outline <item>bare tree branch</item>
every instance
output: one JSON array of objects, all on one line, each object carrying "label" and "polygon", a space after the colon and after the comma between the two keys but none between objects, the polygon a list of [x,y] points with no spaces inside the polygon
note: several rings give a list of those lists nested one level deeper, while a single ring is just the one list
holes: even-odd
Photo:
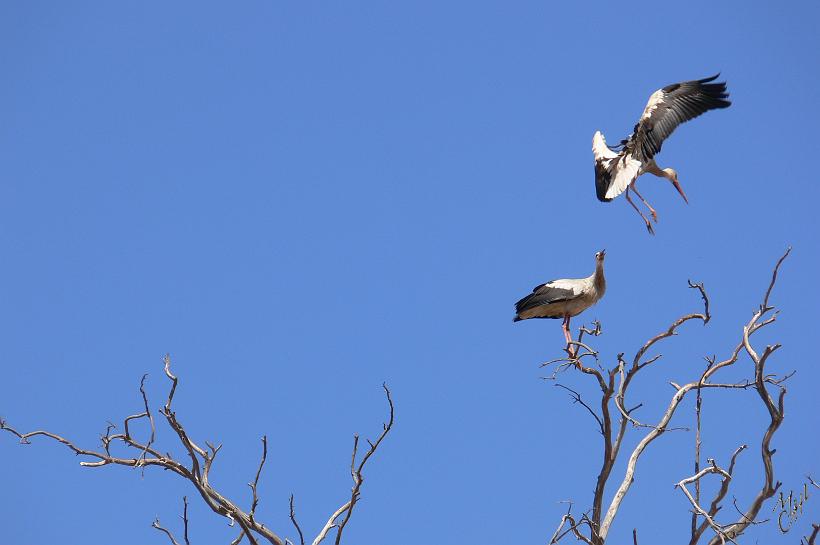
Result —
[{"label": "bare tree branch", "polygon": [[[154,447],[156,429],[144,387],[147,374],[141,378],[140,389],[145,411],[126,417],[123,422],[123,433],[112,433],[116,426],[109,424],[104,435],[99,438],[103,449],[99,451],[82,448],[62,436],[43,430],[21,433],[0,419],[0,429],[17,437],[22,444],[29,444],[34,437],[43,436],[63,444],[77,455],[88,459],[79,462],[82,467],[99,467],[111,464],[142,468],[156,466],[168,470],[188,480],[195,488],[203,500],[214,512],[238,525],[241,531],[232,543],[237,545],[245,538],[252,545],[258,545],[260,539],[275,545],[285,545],[285,540],[256,519],[256,511],[260,498],[258,492],[259,479],[267,458],[267,437],[262,437],[262,456],[253,481],[247,485],[251,488],[252,498],[250,510],[245,512],[211,485],[209,481],[209,476],[221,446],[205,441],[206,450],[192,440],[172,409],[173,399],[179,380],[172,372],[170,358],[166,355],[164,359],[164,371],[171,384],[165,404],[159,411],[184,448],[190,461],[189,465],[175,459],[168,453],[162,453]],[[390,419],[379,436],[353,470],[354,486],[350,501],[328,522],[339,529],[335,543],[340,543],[341,531],[348,522],[354,505],[358,501],[363,478],[363,468],[392,428],[394,409],[390,391],[384,386],[390,408]],[[150,423],[150,437],[143,443],[132,434],[131,424],[144,418]],[[129,458],[112,455],[110,446],[116,442],[136,451],[137,455]],[[157,518],[151,526],[166,534],[173,545],[179,545],[171,532],[162,526]],[[184,500],[183,518],[185,542],[188,545],[187,496]],[[305,545],[301,530],[296,522],[291,498],[291,519],[300,535],[300,545]],[[341,523],[335,524],[336,519],[344,513],[345,517]]]},{"label": "bare tree branch", "polygon": [[573,400],[573,403],[579,403],[594,417],[598,424],[601,433],[604,434],[604,427],[603,423],[601,419],[594,411],[591,407],[585,403],[578,392],[560,383],[556,383],[555,386],[562,388],[570,392],[570,396]]},{"label": "bare tree branch", "polygon": [[[579,525],[571,515],[566,515],[567,519],[570,524],[570,529],[577,540],[582,541],[588,545],[594,545],[593,540],[580,533],[579,529]],[[583,521],[589,526],[589,520]]]},{"label": "bare tree branch", "polygon": [[731,480],[731,474],[717,466],[713,460],[709,460],[711,465],[705,468],[694,475],[678,482],[675,487],[681,489],[688,499],[697,513],[704,518],[707,523],[715,532],[721,541],[724,544],[726,539],[735,542],[726,532],[725,529],[716,523],[707,511],[702,508],[686,487],[687,483],[697,482],[706,475],[712,473],[721,474],[724,478],[724,482]]},{"label": "bare tree branch", "polygon": [[[695,402],[696,425],[694,461],[694,470],[696,474],[700,471],[701,451],[701,432],[702,424],[701,420],[702,400],[702,384],[699,383],[697,391],[696,404]],[[696,536],[698,528],[698,513],[693,510],[692,515],[691,522],[690,545],[697,542]],[[695,480],[695,502],[700,503],[700,480]],[[711,366],[715,364],[716,359],[713,355],[711,358],[707,357],[707,371]],[[692,285],[690,280],[690,286]]]},{"label": "bare tree branch", "polygon": [[[186,545],[190,545],[188,533],[188,506],[187,497],[183,496],[183,515],[182,515],[184,530],[184,541]],[[156,518],[152,524],[152,527],[165,534],[169,539],[173,545],[180,545],[176,540],[173,534],[167,529],[161,526],[158,518]]]},{"label": "bare tree branch", "polygon": [[189,537],[188,532],[188,506],[187,497],[183,495],[183,505],[184,503],[183,512],[183,517],[182,515],[183,520],[184,532],[183,534],[186,545],[190,545]]},{"label": "bare tree branch", "polygon": [[[730,482],[733,472],[737,457],[741,452],[747,448],[747,445],[742,445],[734,451],[731,457],[730,464],[726,472],[729,476],[722,480],[720,488],[711,502],[708,512],[709,517],[714,518],[717,513],[721,509],[720,504],[728,492]],[[701,537],[707,528],[710,526],[708,520],[704,520],[694,531],[690,539],[690,545],[694,545],[699,542]]]},{"label": "bare tree branch", "polygon": [[181,545],[176,540],[172,533],[167,529],[160,525],[159,519],[154,519],[156,520],[152,523],[152,527],[166,534],[172,545]]},{"label": "bare tree branch", "polygon": [[358,436],[355,436],[351,464],[351,475],[354,482],[347,508],[344,513],[344,517],[338,527],[335,541],[335,545],[340,545],[343,532],[352,514],[354,508],[360,497],[360,491],[364,479],[363,470],[367,462],[371,457],[392,428],[394,421],[394,408],[391,393],[386,384],[382,384],[389,404],[390,411],[388,423],[383,424],[383,429],[375,442],[368,442],[370,447],[356,466],[356,462],[358,441]]},{"label": "bare tree branch", "polygon": [[568,500],[568,506],[566,514],[562,518],[559,524],[547,545],[553,545],[557,543],[567,534],[572,531],[572,527],[562,532],[564,526],[567,521],[571,519],[572,502]]},{"label": "bare tree branch", "polygon": [[[258,482],[263,468],[267,458],[267,437],[264,435],[261,439],[263,447],[261,459],[253,482],[248,484],[252,491],[252,501],[251,508],[249,512],[249,519],[253,521],[256,508],[258,505],[259,500],[258,493]],[[292,511],[292,495],[291,497],[291,513]]]},{"label": "bare tree branch", "polygon": [[300,542],[300,545],[305,545],[303,533],[296,519],[294,505],[294,497],[291,493],[289,504],[289,517],[298,533]]},{"label": "bare tree branch", "polygon": [[548,543],[550,545],[557,544],[561,536],[561,532],[567,520],[569,515],[563,515],[559,524]]},{"label": "bare tree branch", "polygon": [[338,527],[336,523],[339,516],[348,511],[350,505],[349,501],[335,511],[329,518],[325,525],[319,533],[312,543],[312,545],[317,545],[323,541],[331,530]]}]

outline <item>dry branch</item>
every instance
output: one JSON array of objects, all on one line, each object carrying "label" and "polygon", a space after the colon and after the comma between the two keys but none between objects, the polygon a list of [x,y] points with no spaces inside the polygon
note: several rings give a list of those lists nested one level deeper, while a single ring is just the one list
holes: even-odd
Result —
[{"label": "dry branch", "polygon": [[693,507],[695,512],[704,518],[709,527],[713,529],[723,544],[728,539],[734,542],[732,538],[726,534],[726,530],[715,522],[712,515],[700,506],[697,499],[690,493],[686,486],[689,483],[697,483],[706,475],[712,473],[721,474],[724,478],[724,483],[728,483],[731,479],[731,474],[716,465],[714,460],[710,460],[711,465],[705,468],[694,475],[678,482],[675,486],[681,489]]},{"label": "dry branch", "polygon": [[298,533],[299,537],[299,541],[300,545],[305,545],[304,536],[302,531],[296,519],[294,505],[294,496],[295,495],[291,494],[289,502],[289,517],[291,521]]},{"label": "dry branch", "polygon": [[[190,545],[188,533],[189,522],[188,515],[188,506],[187,497],[183,496],[183,513],[182,517],[183,523],[184,541],[186,545]],[[169,530],[160,525],[159,517],[152,522],[152,527],[165,534],[173,545],[180,545],[170,530]]]},{"label": "dry branch", "polygon": [[[221,446],[205,442],[206,450],[192,440],[172,409],[173,399],[179,380],[171,371],[171,360],[167,355],[164,359],[164,373],[171,383],[165,404],[158,411],[165,419],[168,425],[175,433],[190,460],[187,464],[159,451],[154,445],[156,428],[144,386],[146,375],[141,378],[140,387],[144,408],[143,412],[126,417],[123,422],[123,433],[112,433],[117,427],[110,423],[100,439],[103,450],[92,450],[79,447],[71,441],[59,435],[43,430],[21,433],[0,419],[0,429],[17,437],[22,444],[29,444],[34,437],[43,436],[63,444],[77,455],[87,458],[79,463],[84,467],[99,467],[109,465],[120,465],[143,468],[156,466],[170,471],[189,481],[206,504],[217,514],[238,525],[241,531],[232,543],[238,545],[244,538],[252,545],[257,545],[260,539],[275,545],[286,545],[286,541],[256,518],[256,509],[260,499],[258,491],[259,480],[267,458],[267,437],[262,437],[262,456],[253,481],[247,485],[251,488],[251,508],[246,512],[210,484],[209,476]],[[394,417],[394,408],[390,390],[383,384],[390,410],[390,418],[375,443],[370,443],[370,448],[356,465],[356,450],[353,456],[354,466],[352,470],[354,483],[351,499],[336,512],[314,542],[318,545],[332,528],[337,528],[336,544],[340,543],[342,532],[349,521],[353,509],[360,496],[364,467],[392,428]],[[148,420],[150,427],[150,434],[147,440],[142,442],[131,434],[130,424],[143,419]],[[111,454],[111,446],[117,443],[134,450],[136,454],[132,457],[120,457]],[[151,526],[166,535],[173,545],[179,545],[172,532],[162,526],[157,518]],[[188,534],[187,498],[183,498],[184,502],[183,519],[185,544],[189,545]],[[295,518],[291,496],[290,512],[292,520],[300,536],[300,545],[304,545],[304,538]],[[344,519],[337,525],[336,520],[343,515]]]}]

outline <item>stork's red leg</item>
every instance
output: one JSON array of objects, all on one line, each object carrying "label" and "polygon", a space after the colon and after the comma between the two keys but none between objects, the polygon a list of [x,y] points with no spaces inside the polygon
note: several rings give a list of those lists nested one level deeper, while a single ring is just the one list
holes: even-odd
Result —
[{"label": "stork's red leg", "polygon": [[564,316],[562,323],[562,331],[564,335],[565,339],[565,340],[568,344],[569,341],[568,334],[567,335],[568,329],[567,320],[568,322],[568,316]]},{"label": "stork's red leg", "polygon": [[631,188],[649,210],[653,219],[657,224],[658,218],[657,214],[655,210],[642,196],[638,191],[636,181],[632,184]]},{"label": "stork's red leg", "polygon": [[566,315],[563,322],[562,327],[567,345],[567,350],[570,356],[571,357],[575,358],[574,347],[570,343],[572,342],[572,338],[570,328],[570,323],[571,317],[568,315]]},{"label": "stork's red leg", "polygon": [[625,194],[626,199],[629,203],[641,217],[643,219],[650,234],[654,235],[654,231],[649,220],[648,220],[632,200],[629,195],[630,187],[627,187]]}]

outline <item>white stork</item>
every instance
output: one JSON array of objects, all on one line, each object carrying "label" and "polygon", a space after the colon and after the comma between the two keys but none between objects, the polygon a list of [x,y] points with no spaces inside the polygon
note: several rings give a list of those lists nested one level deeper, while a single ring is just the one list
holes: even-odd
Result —
[{"label": "white stork", "polygon": [[660,169],[654,160],[654,156],[661,151],[662,144],[679,125],[700,115],[708,110],[730,107],[725,82],[712,83],[720,74],[708,78],[672,84],[658,90],[651,95],[639,121],[635,126],[632,134],[613,149],[608,147],[602,133],[598,131],[594,134],[592,147],[595,160],[595,178],[597,198],[607,203],[625,191],[628,202],[642,217],[650,233],[654,234],[651,223],[630,198],[629,191],[634,191],[651,213],[653,220],[657,223],[657,213],[637,190],[636,181],[644,172],[668,179],[688,204],[687,198],[678,180],[677,172],[671,168]]},{"label": "white stork", "polygon": [[572,340],[569,328],[571,317],[576,316],[593,305],[604,295],[606,288],[604,273],[604,267],[605,249],[595,254],[596,266],[595,271],[591,276],[580,279],[567,279],[553,280],[539,285],[534,288],[532,293],[523,298],[516,303],[516,315],[513,322],[534,318],[563,318],[562,328],[568,345]]}]

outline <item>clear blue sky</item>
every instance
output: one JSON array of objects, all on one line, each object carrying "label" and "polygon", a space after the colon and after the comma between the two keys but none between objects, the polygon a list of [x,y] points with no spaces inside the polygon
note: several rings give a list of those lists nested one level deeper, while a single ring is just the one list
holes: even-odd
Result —
[{"label": "clear blue sky", "polygon": [[[252,2],[6,3],[0,8],[0,326],[0,414],[23,430],[45,427],[91,446],[107,424],[139,410],[138,378],[147,371],[154,407],[166,392],[160,357],[170,351],[180,380],[177,413],[196,439],[225,443],[212,480],[244,505],[264,432],[273,446],[261,485],[260,517],[288,537],[287,498],[295,493],[301,521],[312,536],[349,492],[348,458],[353,432],[374,437],[387,413],[379,384],[388,381],[397,405],[396,429],[368,468],[363,499],[349,527],[349,544],[544,543],[557,522],[566,498],[588,506],[599,462],[599,442],[591,418],[540,377],[539,363],[561,354],[559,321],[511,322],[513,302],[543,280],[591,274],[594,251],[606,247],[609,290],[600,304],[583,317],[601,319],[606,332],[597,344],[609,364],[699,302],[686,278],[704,281],[712,297],[714,320],[708,327],[692,324],[660,350],[667,356],[634,389],[647,403],[640,416],[650,420],[672,392],[664,382],[692,380],[708,354],[727,355],[763,293],[774,261],[788,244],[794,247],[773,297],[783,316],[760,340],[785,344],[771,362],[772,372],[798,371],[787,396],[787,420],[774,440],[776,469],[785,489],[797,489],[818,464],[817,360],[812,333],[818,309],[817,130],[820,45],[817,2],[608,2]],[[163,543],[150,524],[155,516],[175,526],[181,496],[194,491],[168,473],[114,467],[88,471],[60,446],[41,441],[27,448],[1,436],[2,543]],[[650,237],[623,198],[606,205],[595,200],[590,145],[596,128],[615,141],[629,133],[651,91],[669,83],[719,72],[726,78],[734,105],[682,126],[666,144],[658,162],[676,168],[691,203],[687,207],[667,182],[646,178],[641,188],[661,214],[656,237]],[[642,543],[658,543],[688,532],[687,504],[672,484],[691,472],[691,434],[676,433],[652,444],[613,531],[612,542],[624,543],[637,524]],[[758,444],[766,418],[752,392],[706,396],[704,454],[723,461],[739,443]],[[193,500],[191,533],[195,543],[227,543],[235,532]],[[737,473],[751,480],[733,491],[743,505],[762,477],[755,447],[742,457]],[[810,499],[799,530],[820,517],[820,494]],[[770,544],[778,536],[770,529],[756,529],[753,539]],[[168,430],[161,428],[160,442],[180,454]],[[590,383],[573,376],[567,382],[592,395]],[[691,404],[677,422],[691,423]]]}]

